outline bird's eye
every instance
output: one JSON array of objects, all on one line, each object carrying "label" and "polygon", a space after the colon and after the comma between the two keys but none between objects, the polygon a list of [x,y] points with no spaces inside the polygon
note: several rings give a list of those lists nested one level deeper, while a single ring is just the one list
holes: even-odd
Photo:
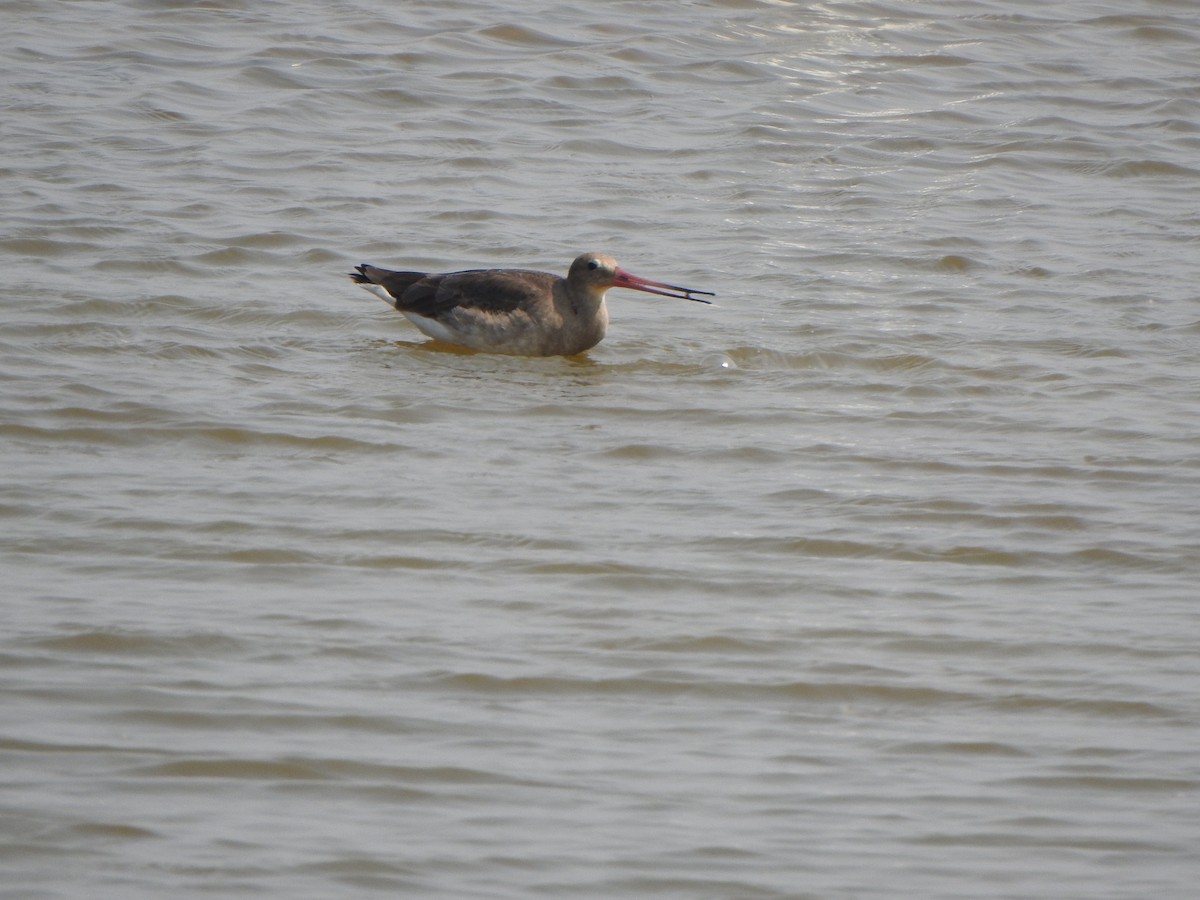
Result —
[{"label": "bird's eye", "polygon": [[596,260],[593,259],[588,262],[588,270],[595,270],[600,267],[600,263]]}]

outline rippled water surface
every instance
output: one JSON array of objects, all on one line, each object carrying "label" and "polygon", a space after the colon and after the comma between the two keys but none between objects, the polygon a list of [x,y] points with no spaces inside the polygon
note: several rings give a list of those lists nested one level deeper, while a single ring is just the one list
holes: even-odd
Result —
[{"label": "rippled water surface", "polygon": [[[3,627],[0,637],[0,895],[6,898],[407,897],[782,898],[1189,898],[1199,877],[1200,336],[1200,10],[1191,2],[767,2],[485,2],[5,2],[0,84],[0,407]],[[715,309],[614,290],[609,337],[583,358],[534,360],[441,350],[343,275],[359,262],[435,271],[506,264],[561,272],[582,250],[607,250],[635,273],[717,291]]]}]

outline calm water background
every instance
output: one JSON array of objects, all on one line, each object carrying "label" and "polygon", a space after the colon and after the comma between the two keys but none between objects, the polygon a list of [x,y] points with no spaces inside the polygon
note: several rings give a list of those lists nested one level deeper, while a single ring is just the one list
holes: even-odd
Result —
[{"label": "calm water background", "polygon": [[[723,2],[114,2],[0,2],[0,292],[3,627],[0,637],[0,896],[7,898],[361,897],[826,898],[1189,898],[1200,875],[1200,415],[1200,9],[1190,0]],[[562,271],[577,252],[610,251],[634,272],[718,291],[718,309],[614,291],[610,337],[584,358],[531,360],[430,350],[412,326],[343,277],[355,262],[437,270],[504,264]]]}]

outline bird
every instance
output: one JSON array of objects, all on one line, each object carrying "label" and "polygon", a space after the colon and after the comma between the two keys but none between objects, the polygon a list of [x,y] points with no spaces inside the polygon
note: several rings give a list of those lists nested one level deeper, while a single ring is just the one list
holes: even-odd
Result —
[{"label": "bird", "polygon": [[610,288],[618,287],[710,304],[698,294],[715,297],[713,293],[645,279],[623,270],[611,256],[591,251],[574,259],[565,278],[546,272],[521,269],[475,269],[439,274],[411,271],[395,271],[361,263],[349,277],[406,316],[423,333],[439,341],[484,352],[524,356],[575,356],[597,345],[605,335],[609,318],[604,296]]}]

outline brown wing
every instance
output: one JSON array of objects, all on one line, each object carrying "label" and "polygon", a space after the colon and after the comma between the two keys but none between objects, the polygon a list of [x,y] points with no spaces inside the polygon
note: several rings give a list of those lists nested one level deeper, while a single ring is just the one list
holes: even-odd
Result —
[{"label": "brown wing", "polygon": [[470,270],[442,275],[429,276],[415,282],[402,294],[398,308],[431,318],[457,307],[491,313],[504,313],[532,306],[551,292],[558,277],[548,273],[519,270]]},{"label": "brown wing", "polygon": [[490,313],[504,313],[532,306],[551,293],[558,277],[544,272],[502,269],[486,270],[469,270],[445,274],[387,270],[363,264],[350,276],[358,283],[379,285],[391,296],[397,309],[433,319],[455,307]]}]

